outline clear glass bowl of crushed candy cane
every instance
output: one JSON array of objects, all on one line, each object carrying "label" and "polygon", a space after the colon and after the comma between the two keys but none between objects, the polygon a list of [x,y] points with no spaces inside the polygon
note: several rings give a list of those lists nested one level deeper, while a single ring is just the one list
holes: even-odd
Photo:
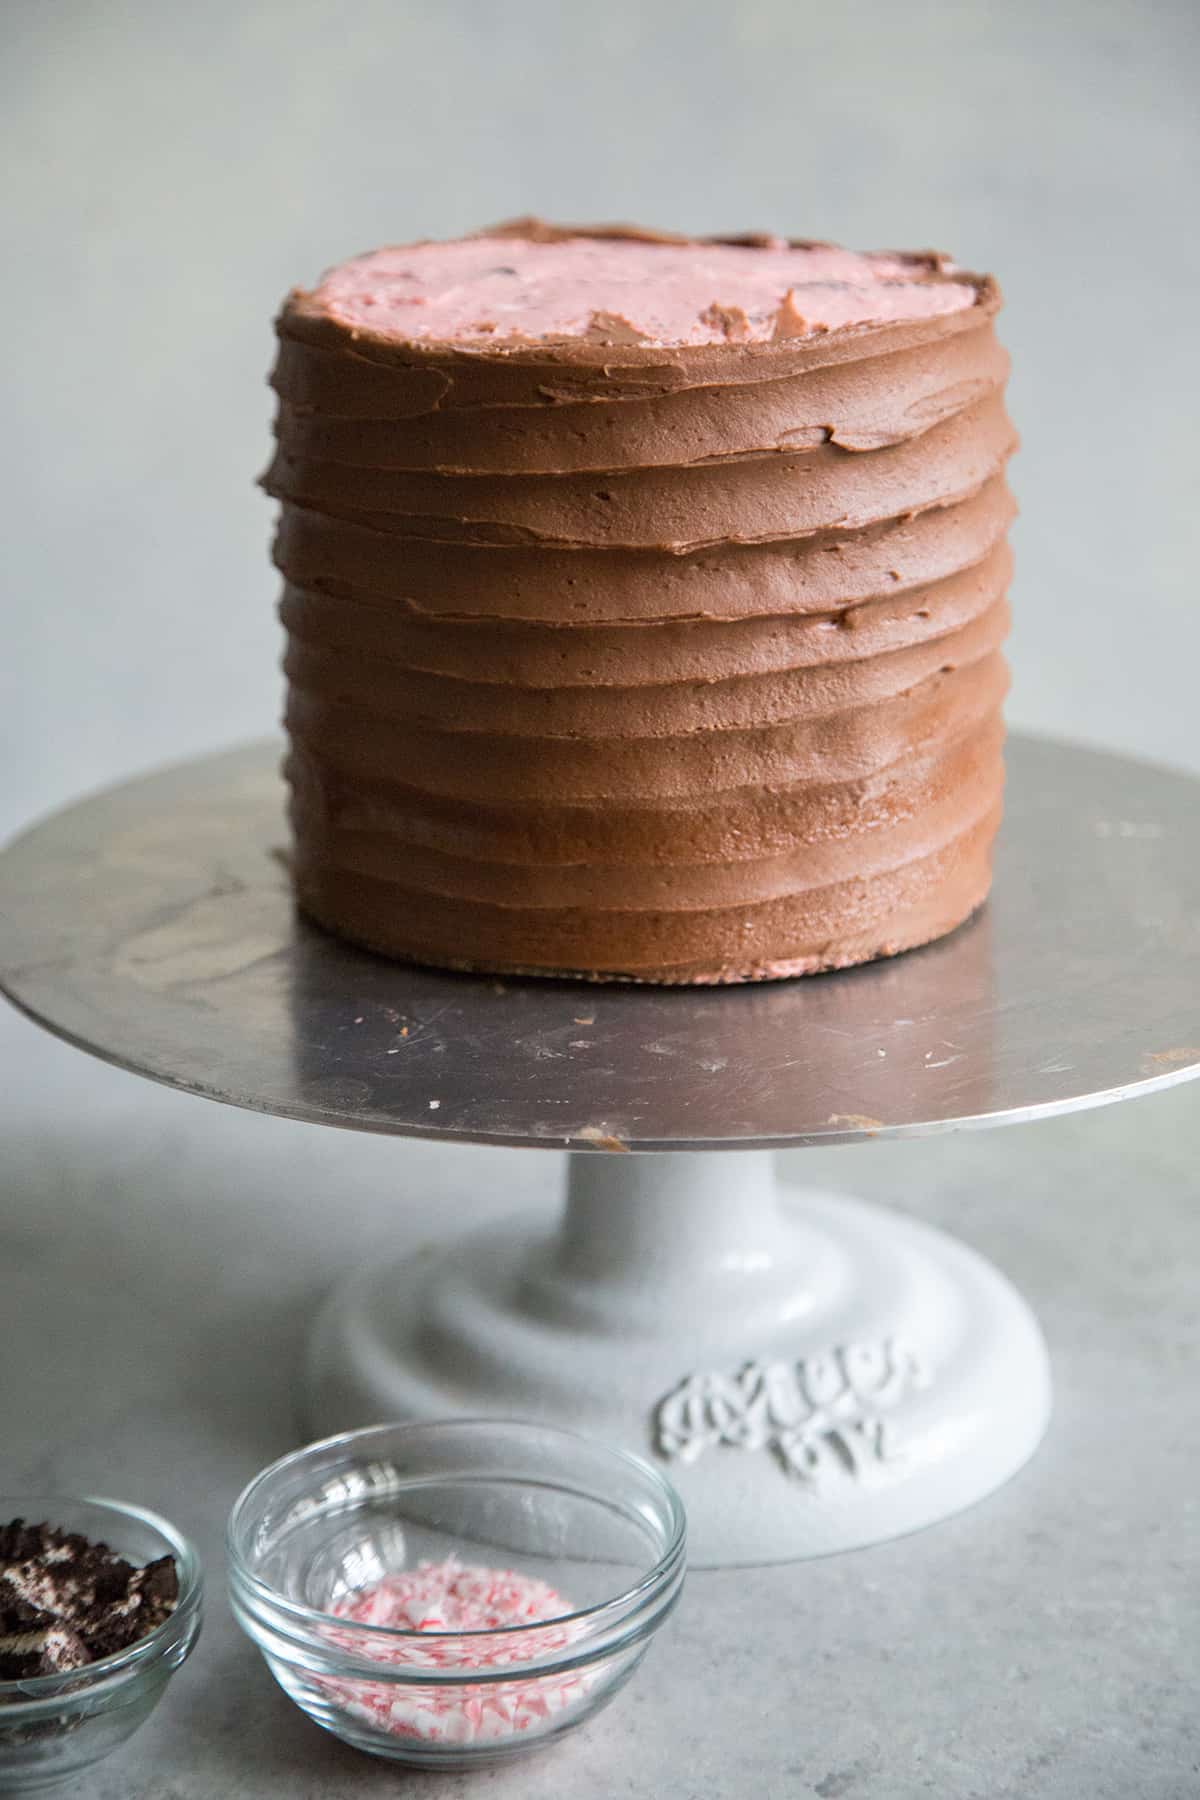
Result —
[{"label": "clear glass bowl of crushed candy cane", "polygon": [[456,1420],[369,1428],[326,1439],[272,1464],[249,1485],[233,1507],[228,1530],[231,1599],[236,1618],[261,1652],[280,1686],[312,1720],[355,1747],[398,1761],[433,1768],[470,1767],[549,1744],[607,1704],[634,1672],[679,1597],[685,1572],[686,1521],[681,1501],[669,1483],[646,1462],[565,1431],[536,1423]]}]

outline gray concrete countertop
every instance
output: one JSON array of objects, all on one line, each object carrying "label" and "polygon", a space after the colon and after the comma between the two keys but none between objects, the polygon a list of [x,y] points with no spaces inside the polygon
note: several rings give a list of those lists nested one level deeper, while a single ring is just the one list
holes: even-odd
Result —
[{"label": "gray concrete countertop", "polygon": [[1200,1092],[1185,1088],[1101,1113],[946,1140],[788,1154],[787,1175],[902,1201],[994,1258],[1033,1302],[1047,1330],[1056,1372],[1057,1414],[1036,1462],[1004,1491],[961,1517],[912,1539],[815,1564],[691,1575],[682,1606],[630,1689],[592,1725],[544,1755],[473,1777],[407,1775],[351,1752],[307,1723],[278,1691],[226,1610],[221,1535],[227,1504],[251,1473],[297,1440],[293,1404],[303,1334],[317,1299],[338,1274],[386,1243],[394,1208],[423,1207],[440,1220],[554,1195],[559,1160],[551,1153],[433,1149],[227,1113],[88,1062],[6,1012],[0,1019],[4,1079],[0,1195],[0,1488],[110,1492],[164,1511],[198,1540],[209,1572],[208,1619],[197,1651],[134,1742],[72,1788],[73,1800],[352,1800],[402,1792],[448,1800],[687,1799],[826,1800],[1177,1800],[1200,1793],[1200,1499],[1196,1281],[1200,1260]]}]

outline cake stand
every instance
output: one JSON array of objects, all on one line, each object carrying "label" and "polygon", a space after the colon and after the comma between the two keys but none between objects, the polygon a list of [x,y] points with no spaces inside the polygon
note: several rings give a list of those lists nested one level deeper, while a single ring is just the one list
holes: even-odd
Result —
[{"label": "cake stand", "polygon": [[416,1191],[397,1191],[396,1252],[336,1290],[313,1326],[307,1378],[309,1425],[321,1433],[385,1418],[481,1413],[548,1417],[665,1460],[688,1502],[696,1561],[710,1565],[798,1558],[870,1543],[937,1521],[997,1488],[1033,1453],[1051,1408],[1046,1349],[1033,1315],[998,1270],[940,1231],[856,1199],[776,1188],[771,1148],[1011,1123],[1121,1099],[1200,1075],[1200,789],[1188,777],[1102,753],[1019,737],[1010,745],[1008,805],[992,902],[968,926],[928,949],[845,973],[776,984],[697,990],[470,977],[395,965],[347,947],[295,917],[288,890],[278,745],[249,746],[154,774],[86,800],[29,831],[0,858],[0,983],[27,1015],[81,1048],[171,1086],[257,1111],[384,1134],[567,1151],[564,1216],[504,1218],[463,1236]]}]

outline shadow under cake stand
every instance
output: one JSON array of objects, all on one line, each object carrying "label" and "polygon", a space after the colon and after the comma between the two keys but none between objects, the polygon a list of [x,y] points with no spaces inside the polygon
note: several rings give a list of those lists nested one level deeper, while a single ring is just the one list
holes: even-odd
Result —
[{"label": "shadow under cake stand", "polygon": [[861,1200],[776,1186],[771,1148],[1012,1123],[1121,1099],[1200,1075],[1200,787],[1188,777],[1104,753],[1019,737],[1010,743],[1008,803],[991,903],[968,926],[925,950],[836,975],[728,989],[671,989],[456,975],[393,964],[346,946],[296,917],[289,895],[278,745],[249,746],[165,770],[85,800],[32,829],[0,856],[0,985],[29,1016],[84,1050],[174,1087],[260,1112],[386,1134],[566,1151],[566,1208],[557,1224],[529,1215],[459,1236],[413,1192],[397,1193],[396,1253],[340,1286],[314,1324],[307,1375],[309,1424],[321,1434],[383,1419],[481,1413],[549,1418],[666,1461],[689,1506],[695,1561],[710,1565],[794,1559],[872,1543],[940,1520],[997,1488],[1031,1456],[1047,1424],[1051,1391],[1045,1346],[1032,1312],[999,1272],[949,1235]]}]

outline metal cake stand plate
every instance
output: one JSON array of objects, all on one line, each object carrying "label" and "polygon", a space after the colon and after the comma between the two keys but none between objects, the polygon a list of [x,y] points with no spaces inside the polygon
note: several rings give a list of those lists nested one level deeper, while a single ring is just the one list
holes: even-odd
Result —
[{"label": "metal cake stand plate", "polygon": [[397,1253],[341,1286],[315,1323],[308,1370],[310,1425],[321,1433],[385,1418],[488,1413],[548,1417],[666,1460],[689,1505],[696,1561],[711,1565],[799,1558],[871,1543],[936,1521],[989,1493],[1025,1463],[1044,1432],[1051,1400],[1046,1350],[1032,1313],[1000,1273],[942,1232],[859,1200],[776,1188],[770,1148],[1010,1123],[1120,1099],[1200,1075],[1200,787],[1187,777],[1097,752],[1018,738],[1011,745],[1009,799],[993,900],[974,921],[938,945],[856,971],[764,986],[693,990],[469,977],[399,966],[351,949],[296,918],[289,898],[278,746],[247,747],[151,775],[84,801],[33,829],[0,857],[1,982],[16,1005],[63,1038],[125,1068],[215,1100],[321,1124],[424,1138],[568,1150],[565,1215],[502,1220],[464,1237],[411,1191],[397,1194]]}]

